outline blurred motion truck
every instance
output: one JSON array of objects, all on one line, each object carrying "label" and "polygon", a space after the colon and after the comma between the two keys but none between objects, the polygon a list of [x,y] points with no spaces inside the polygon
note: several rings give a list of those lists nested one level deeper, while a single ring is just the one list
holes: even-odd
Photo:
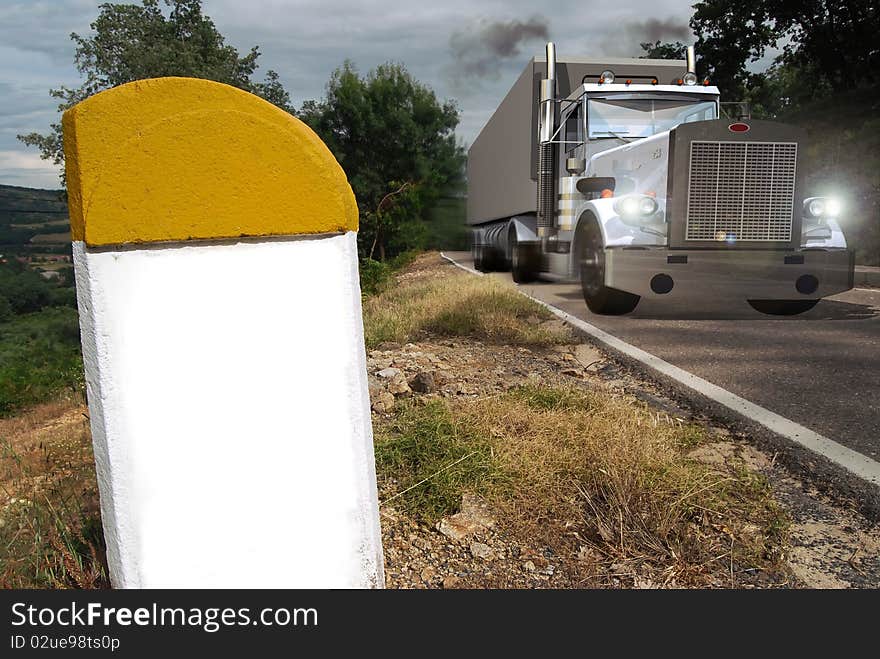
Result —
[{"label": "blurred motion truck", "polygon": [[810,196],[805,187],[803,132],[792,126],[766,121],[721,118],[719,90],[696,76],[693,48],[688,48],[687,60],[556,58],[554,44],[548,43],[545,57],[532,59],[469,149],[467,221],[471,228],[474,265],[480,271],[511,269],[514,280],[523,284],[542,275],[564,280],[580,280],[586,304],[596,314],[623,314],[634,310],[641,298],[682,299],[698,308],[708,300],[746,299],[758,312],[788,316],[811,309],[820,298],[846,291],[853,285],[853,257],[839,225],[840,204],[833,198]]}]

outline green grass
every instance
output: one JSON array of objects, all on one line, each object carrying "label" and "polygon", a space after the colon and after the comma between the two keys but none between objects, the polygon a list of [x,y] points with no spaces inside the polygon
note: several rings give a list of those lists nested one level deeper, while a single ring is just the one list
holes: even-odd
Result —
[{"label": "green grass", "polygon": [[597,406],[595,395],[580,389],[548,387],[544,386],[525,385],[512,388],[508,393],[509,397],[520,400],[529,408],[540,411],[578,411],[589,412]]},{"label": "green grass", "polygon": [[432,523],[444,516],[458,511],[463,492],[485,493],[501,486],[509,480],[495,458],[489,438],[469,424],[458,421],[444,403],[435,401],[422,405],[412,403],[401,406],[393,422],[377,433],[375,444],[377,469],[384,477],[396,480],[398,494],[393,505],[409,512],[419,519]]},{"label": "green grass", "polygon": [[67,389],[82,389],[83,377],[77,310],[67,307],[54,307],[33,313],[16,316],[4,323],[0,323],[0,416],[7,416],[27,406],[42,402]]}]

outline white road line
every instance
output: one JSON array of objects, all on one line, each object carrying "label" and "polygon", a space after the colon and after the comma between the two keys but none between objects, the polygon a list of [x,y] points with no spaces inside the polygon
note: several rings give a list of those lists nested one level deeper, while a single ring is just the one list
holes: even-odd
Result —
[{"label": "white road line", "polygon": [[[716,402],[786,438],[826,458],[872,484],[880,486],[880,463],[769,410],[751,402],[685,370],[673,365],[602,330],[519,289],[520,293],[546,308],[559,318],[612,348]],[[441,253],[441,257],[464,270],[476,274],[482,274],[460,264]]]}]

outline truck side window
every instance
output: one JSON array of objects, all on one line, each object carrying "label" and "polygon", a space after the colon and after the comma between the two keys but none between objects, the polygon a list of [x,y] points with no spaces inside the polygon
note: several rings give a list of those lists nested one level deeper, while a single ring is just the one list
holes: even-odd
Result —
[{"label": "truck side window", "polygon": [[581,122],[581,106],[579,102],[566,120],[564,141],[566,142],[565,147],[565,152],[572,152],[583,140],[583,130]]}]

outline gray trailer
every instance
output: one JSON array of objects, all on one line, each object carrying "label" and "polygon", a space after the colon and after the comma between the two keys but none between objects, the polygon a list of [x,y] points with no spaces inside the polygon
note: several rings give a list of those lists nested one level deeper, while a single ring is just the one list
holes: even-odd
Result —
[{"label": "gray trailer", "polygon": [[837,200],[807,195],[805,184],[803,135],[795,128],[769,122],[721,118],[720,90],[696,76],[693,48],[685,60],[556,57],[552,42],[545,56],[532,58],[468,151],[467,223],[471,228],[475,268],[485,271],[510,268],[519,284],[541,276],[580,281],[586,303],[596,313],[617,314],[631,312],[643,297],[669,299],[742,298],[763,313],[789,315],[810,309],[821,298],[852,287],[853,263],[838,221],[841,210]]}]

